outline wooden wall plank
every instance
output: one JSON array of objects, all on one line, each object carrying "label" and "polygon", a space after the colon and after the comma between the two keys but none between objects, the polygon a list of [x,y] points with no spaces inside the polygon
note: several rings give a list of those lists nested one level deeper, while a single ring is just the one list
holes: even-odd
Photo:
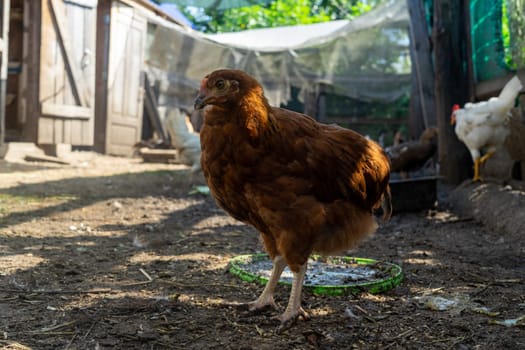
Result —
[{"label": "wooden wall plank", "polygon": [[[92,30],[89,28],[84,29],[84,48],[88,48],[82,51],[81,59],[81,67],[82,73],[86,82],[85,91],[86,98],[90,101],[90,106],[94,106],[94,97],[95,75],[96,36],[96,30]],[[84,22],[96,28],[96,23],[92,22],[96,20],[96,7],[92,7],[94,8],[83,10]]]},{"label": "wooden wall plank", "polygon": [[64,143],[64,124],[63,120],[55,119],[53,119],[53,144]]},{"label": "wooden wall plank", "polygon": [[73,124],[73,120],[62,120],[63,126],[63,135],[62,142],[60,143],[70,144],[74,144],[74,141],[72,137],[72,133],[74,128]]},{"label": "wooden wall plank", "polygon": [[[126,76],[128,77],[129,85],[127,100],[127,115],[138,117],[142,115],[142,111],[139,110],[140,101],[137,97],[140,93],[141,85],[136,77],[140,74],[143,64],[141,61],[142,55],[134,55],[126,57],[131,61],[127,66]],[[129,34],[133,37],[130,41],[131,47],[128,52],[141,52],[143,49],[141,37],[144,35],[143,28],[137,26],[137,22],[135,22]]]},{"label": "wooden wall plank", "polygon": [[56,25],[57,32],[60,45],[61,45],[63,56],[67,70],[71,77],[70,80],[72,91],[77,103],[82,106],[88,106],[88,102],[85,96],[84,79],[80,73],[77,65],[75,62],[71,45],[72,40],[69,34],[64,5],[62,0],[49,0],[53,20]]},{"label": "wooden wall plank", "polygon": [[50,144],[54,143],[54,119],[50,118],[41,117],[39,120],[38,133],[38,137],[39,143],[46,144]]},{"label": "wooden wall plank", "polygon": [[88,119],[92,117],[92,110],[87,107],[76,106],[70,105],[57,104],[49,102],[42,103],[42,114],[49,117],[51,116],[59,118]]},{"label": "wooden wall plank", "polygon": [[83,137],[82,141],[82,145],[86,145],[93,146],[94,142],[94,119],[92,116],[87,122],[83,123],[84,127]]},{"label": "wooden wall plank", "polygon": [[67,120],[68,124],[68,137],[69,143],[77,145],[80,145],[82,140],[83,123],[79,120],[75,119]]},{"label": "wooden wall plank", "polygon": [[[40,87],[40,101],[50,101],[55,102],[56,90],[55,86],[57,73],[56,60],[57,55],[56,44],[56,36],[50,10],[47,1],[42,0],[42,12],[41,16],[42,22],[40,27],[41,35],[34,44],[36,45],[40,45],[40,77],[39,81]],[[45,40],[41,40],[41,38],[45,38]]]},{"label": "wooden wall plank", "polygon": [[62,105],[67,103],[67,101],[73,101],[73,104],[75,104],[73,95],[72,95],[68,77],[65,71],[65,63],[63,59],[60,47],[58,42],[56,36],[52,43],[55,49],[54,51],[55,57],[55,64],[53,69],[55,70],[54,91],[54,95],[53,102],[58,105]]},{"label": "wooden wall plank", "polygon": [[121,87],[128,86],[125,82],[126,78],[124,70],[125,67],[122,60],[121,62],[115,63],[117,66],[113,81],[110,82],[110,86],[111,92],[113,97],[111,102],[112,104],[111,112],[117,114],[123,114],[125,110],[125,103],[126,99],[125,90]]},{"label": "wooden wall plank", "polygon": [[84,7],[91,8],[95,8],[97,5],[97,0],[65,0],[69,3],[75,4]]}]

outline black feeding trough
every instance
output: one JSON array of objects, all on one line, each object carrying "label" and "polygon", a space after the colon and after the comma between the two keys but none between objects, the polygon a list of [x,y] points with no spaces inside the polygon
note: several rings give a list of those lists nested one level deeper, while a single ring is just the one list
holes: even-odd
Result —
[{"label": "black feeding trough", "polygon": [[392,198],[392,203],[394,212],[405,212],[418,211],[435,208],[437,200],[437,183],[438,177],[434,176],[426,176],[424,177],[417,177],[405,179],[394,179],[390,181],[390,185]]}]

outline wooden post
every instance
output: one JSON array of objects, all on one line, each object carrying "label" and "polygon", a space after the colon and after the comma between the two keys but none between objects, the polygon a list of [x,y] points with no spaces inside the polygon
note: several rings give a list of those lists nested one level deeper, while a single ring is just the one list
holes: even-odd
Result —
[{"label": "wooden post", "polygon": [[321,83],[317,85],[316,100],[316,114],[315,116],[317,120],[321,122],[325,122],[327,117],[326,91],[326,87],[325,84]]},{"label": "wooden post", "polygon": [[95,114],[94,127],[95,131],[94,140],[94,150],[99,153],[106,153],[107,117],[107,106],[109,58],[109,49],[110,27],[112,1],[99,1],[97,8],[96,53],[95,98]]},{"label": "wooden post", "polygon": [[24,50],[23,68],[23,83],[25,87],[25,92],[19,92],[19,96],[24,99],[26,108],[23,115],[24,120],[21,141],[36,143],[38,136],[38,122],[41,115],[40,102],[39,104],[40,79],[37,78],[40,76],[40,52],[42,32],[42,8],[44,0],[37,1],[33,0],[24,0],[24,27],[28,27],[28,32],[24,34],[24,41],[27,40],[27,46]]},{"label": "wooden post", "polygon": [[412,99],[420,101],[411,101],[411,107],[409,121],[412,136],[417,139],[421,133],[425,128],[432,127],[437,125],[435,105],[434,86],[434,72],[431,53],[430,41],[425,14],[422,1],[418,0],[407,0],[407,6],[409,10],[410,20],[410,36],[411,48],[412,70]]},{"label": "wooden post", "polygon": [[463,105],[470,95],[469,90],[468,74],[463,63],[471,58],[467,57],[466,46],[466,37],[464,27],[465,9],[464,0],[434,0],[434,12],[432,37],[434,50],[436,114],[439,131],[439,154],[440,172],[446,182],[453,184],[458,184],[472,175],[472,161],[466,146],[457,139],[453,127],[449,122],[453,104]]},{"label": "wooden post", "polygon": [[1,23],[0,24],[1,35],[0,40],[0,146],[3,145],[5,137],[5,121],[6,115],[5,111],[6,105],[6,93],[8,66],[8,52],[9,34],[10,4],[10,0],[4,0],[0,6]]},{"label": "wooden post", "polygon": [[317,90],[309,90],[305,92],[303,113],[312,117],[319,121],[317,118]]},{"label": "wooden post", "polygon": [[[411,88],[409,105],[408,120],[408,138],[411,140],[417,139],[418,137],[425,128],[425,124],[424,120],[421,115],[422,108],[421,105],[421,100],[420,91],[416,83],[417,79],[417,74],[414,65],[412,65],[411,72],[411,82],[412,80]],[[414,54],[411,49],[411,57],[413,63],[414,61]]]}]

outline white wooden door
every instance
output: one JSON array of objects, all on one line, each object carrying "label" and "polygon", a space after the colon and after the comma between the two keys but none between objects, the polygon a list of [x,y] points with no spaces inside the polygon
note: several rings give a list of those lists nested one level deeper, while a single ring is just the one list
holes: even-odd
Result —
[{"label": "white wooden door", "polygon": [[116,155],[128,156],[132,154],[134,145],[141,139],[144,90],[144,75],[142,70],[144,58],[144,50],[147,21],[135,9],[123,3],[117,1],[112,4],[111,15],[109,50],[107,115],[106,153]]},{"label": "white wooden door", "polygon": [[95,52],[96,16],[97,0],[42,0],[42,14],[40,60],[39,100],[41,116],[38,121],[38,129],[37,144],[55,144],[62,143],[85,146],[92,146],[94,141],[94,118]]}]

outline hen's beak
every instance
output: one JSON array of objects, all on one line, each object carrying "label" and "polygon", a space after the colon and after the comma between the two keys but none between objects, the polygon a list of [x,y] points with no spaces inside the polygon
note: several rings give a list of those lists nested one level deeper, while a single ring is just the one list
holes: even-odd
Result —
[{"label": "hen's beak", "polygon": [[455,125],[456,121],[456,116],[454,112],[453,112],[450,118],[450,125]]},{"label": "hen's beak", "polygon": [[206,96],[201,94],[195,99],[194,104],[194,109],[197,110],[203,108],[206,104]]}]

